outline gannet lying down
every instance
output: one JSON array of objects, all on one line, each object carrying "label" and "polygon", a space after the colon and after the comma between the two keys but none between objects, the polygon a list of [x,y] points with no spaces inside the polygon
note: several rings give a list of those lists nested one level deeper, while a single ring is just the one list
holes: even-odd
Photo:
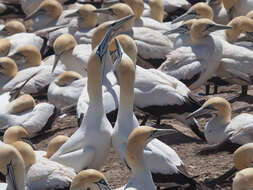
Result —
[{"label": "gannet lying down", "polygon": [[215,115],[205,126],[204,133],[208,144],[213,145],[208,149],[216,150],[222,147],[226,144],[228,144],[227,148],[235,148],[231,145],[236,145],[236,146],[245,144],[253,141],[253,115],[245,113],[240,114],[235,117],[231,120],[231,114],[232,110],[229,102],[223,98],[219,97],[213,97],[206,101],[201,107],[201,108],[192,113],[187,117],[195,117],[210,113]]}]

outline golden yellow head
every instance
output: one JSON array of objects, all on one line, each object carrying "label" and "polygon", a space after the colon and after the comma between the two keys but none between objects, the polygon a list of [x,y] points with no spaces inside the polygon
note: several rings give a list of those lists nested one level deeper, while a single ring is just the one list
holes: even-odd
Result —
[{"label": "golden yellow head", "polygon": [[[0,147],[0,172],[4,174],[5,175],[9,174],[8,173],[7,169],[7,165],[11,164],[13,166],[19,165],[19,166],[23,171],[24,172],[25,170],[24,162],[22,157],[21,155],[16,148],[11,145],[5,144],[1,144]],[[15,171],[13,172],[16,174],[18,173],[19,172]],[[17,176],[15,175],[15,176],[16,178]],[[24,173],[22,174],[24,175]]]},{"label": "golden yellow head", "polygon": [[17,141],[13,143],[12,142],[12,146],[13,146],[18,150],[22,157],[24,161],[25,167],[26,168],[28,168],[33,165],[36,161],[35,153],[34,152],[32,147],[28,144],[22,141]]},{"label": "golden yellow head", "polygon": [[18,69],[16,63],[11,58],[7,57],[0,57],[0,74],[2,74],[6,76],[7,78],[11,78],[15,77],[18,71]]},{"label": "golden yellow head", "polygon": [[124,3],[117,3],[113,5],[110,8],[113,14],[117,16],[117,20],[118,19],[125,17],[129,15],[133,15],[134,13],[134,12],[131,7]]},{"label": "golden yellow head", "polygon": [[3,56],[7,56],[10,50],[11,46],[10,40],[6,38],[2,38],[4,39],[0,39],[0,56],[2,57]]},{"label": "golden yellow head", "polygon": [[144,4],[143,0],[125,0],[125,3],[131,7],[135,15],[136,20],[137,19],[141,19],[139,18],[141,17],[144,10]]},{"label": "golden yellow head", "polygon": [[225,99],[221,97],[214,97],[209,99],[204,103],[203,107],[206,108],[210,108],[215,110],[216,112],[217,110],[217,115],[220,116],[225,117],[223,118],[229,121],[231,120],[231,106],[229,102]]},{"label": "golden yellow head", "polygon": [[17,52],[18,53],[20,53],[25,59],[28,65],[32,67],[33,66],[39,66],[41,63],[42,58],[41,55],[40,51],[34,46],[30,45],[27,45],[20,47]]},{"label": "golden yellow head", "polygon": [[20,141],[25,138],[29,137],[29,135],[25,128],[24,128],[20,126],[11,126],[13,127],[9,127],[5,132],[3,138],[3,142],[7,144],[10,144],[17,141]]},{"label": "golden yellow head", "polygon": [[44,0],[40,5],[38,10],[41,10],[46,12],[46,14],[52,18],[56,19],[57,18],[62,14],[63,9],[60,3],[56,0]]},{"label": "golden yellow head", "polygon": [[233,180],[233,188],[231,189],[236,190],[247,190],[252,189],[253,185],[253,168],[246,168],[248,169],[244,169],[238,172]]},{"label": "golden yellow head", "polygon": [[189,12],[194,11],[195,11],[197,15],[200,15],[196,18],[207,18],[211,20],[213,20],[214,13],[213,12],[212,8],[208,5],[206,3],[200,2],[202,3],[198,3],[192,6],[189,10]]},{"label": "golden yellow head", "polygon": [[225,31],[227,40],[230,42],[234,42],[237,41],[238,38],[241,33],[252,32],[253,32],[253,20],[246,16],[240,16],[235,18],[227,24],[233,28]]},{"label": "golden yellow head", "polygon": [[[138,53],[137,47],[134,41],[130,36],[123,34],[121,34],[116,37],[120,43],[122,48],[127,55],[132,59],[133,63],[136,63],[137,57],[137,51]],[[112,51],[116,51],[116,48],[115,39],[112,39],[109,45],[109,50]]]},{"label": "golden yellow head", "polygon": [[79,172],[73,180],[70,187],[70,190],[80,190],[86,188],[84,187],[92,189],[91,187],[95,187],[96,186],[95,183],[97,183],[101,181],[102,180],[106,181],[106,179],[104,175],[100,172],[96,170],[92,169],[86,169],[88,170],[84,170],[80,172]]},{"label": "golden yellow head", "polygon": [[21,113],[28,110],[33,109],[36,105],[34,98],[30,95],[26,94],[22,96],[21,96],[9,103],[8,108],[8,112],[11,114],[16,114]]},{"label": "golden yellow head", "polygon": [[79,13],[82,18],[83,23],[82,21],[81,26],[82,27],[88,27],[86,28],[95,27],[97,25],[98,19],[98,14],[93,11],[96,10],[96,7],[90,4],[88,4],[81,6],[79,9]]},{"label": "golden yellow head", "polygon": [[253,143],[246,143],[248,144],[243,145],[236,150],[233,155],[233,161],[236,168],[236,169],[241,170],[249,167],[253,167]]},{"label": "golden yellow head", "polygon": [[69,52],[73,50],[77,44],[77,43],[74,37],[70,34],[62,34],[62,35],[58,37],[55,41],[53,45],[55,53],[58,55],[60,55],[66,52]]},{"label": "golden yellow head", "polygon": [[48,158],[50,158],[64,143],[70,138],[68,137],[63,135],[59,135],[55,137],[51,140],[50,141],[47,147],[47,153],[45,157]]},{"label": "golden yellow head", "polygon": [[151,9],[151,14],[152,18],[158,21],[159,22],[163,22],[164,14],[164,9],[163,0],[149,0],[149,4]]},{"label": "golden yellow head", "polygon": [[82,78],[84,78],[81,75],[73,71],[67,71],[63,73],[56,78],[55,83],[59,86],[65,86],[69,85],[73,82]]},{"label": "golden yellow head", "polygon": [[4,27],[7,32],[11,35],[18,33],[21,33],[26,32],[26,29],[23,23],[19,21],[15,20],[13,20],[8,22],[4,25],[6,26]]}]

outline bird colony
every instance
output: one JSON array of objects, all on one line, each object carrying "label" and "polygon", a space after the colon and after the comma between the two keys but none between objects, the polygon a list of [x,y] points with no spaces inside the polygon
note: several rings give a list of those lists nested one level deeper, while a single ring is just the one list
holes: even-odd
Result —
[{"label": "bird colony", "polygon": [[253,0],[89,0],[0,0],[0,109],[0,190],[157,190],[213,190],[217,189],[248,190],[253,189],[253,92],[251,88],[253,81]]}]

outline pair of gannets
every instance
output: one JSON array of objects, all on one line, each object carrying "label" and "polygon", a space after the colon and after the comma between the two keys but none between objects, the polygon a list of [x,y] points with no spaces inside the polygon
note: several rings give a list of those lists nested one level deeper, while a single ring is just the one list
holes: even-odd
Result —
[{"label": "pair of gannets", "polygon": [[[242,86],[242,94],[247,94],[247,85],[252,83],[251,78],[252,74],[251,70],[252,56],[251,57],[252,52],[252,48],[247,45],[235,43],[236,44],[230,44],[237,41],[241,33],[248,35],[246,36],[251,36],[252,27],[253,21],[249,18],[245,16],[235,17],[231,22],[227,25],[233,28],[225,31],[217,32],[214,35],[222,40],[223,48],[222,57],[218,71],[218,72],[214,74],[220,77],[229,83],[234,83],[238,84]],[[187,46],[191,44],[188,35],[182,34],[176,39],[174,43],[174,47]],[[190,31],[191,26],[195,21],[191,20],[186,22],[185,24],[178,28],[170,32],[175,32],[186,33]],[[166,68],[166,62],[165,65]]]},{"label": "pair of gannets", "polygon": [[52,104],[44,103],[40,103],[36,105],[35,100],[29,95],[23,95],[5,105],[5,107],[1,109],[0,118],[0,125],[1,130],[3,130],[11,126],[16,125],[20,125],[24,127],[31,135],[36,135],[36,133],[40,131],[45,127],[50,127],[55,118],[57,114],[56,115],[57,110],[55,108]]},{"label": "pair of gannets", "polygon": [[[7,144],[11,144],[17,141],[23,141],[27,143],[33,147],[34,149],[34,146],[30,140],[30,136],[31,137],[27,130],[23,127],[19,126],[10,126],[5,132],[3,138],[3,142]],[[47,146],[47,151],[37,150],[33,151],[35,152],[36,160],[38,160],[42,157],[45,157],[49,159],[68,139],[69,137],[61,135],[59,135],[50,140]]]},{"label": "pair of gannets", "polygon": [[[135,128],[127,140],[126,149],[126,154],[127,160],[131,168],[132,175],[127,184],[122,187],[116,189],[119,190],[127,189],[138,190],[155,190],[156,188],[153,181],[149,168],[149,164],[145,163],[145,159],[143,156],[143,150],[148,143],[155,138],[173,133],[173,131],[169,129],[156,129],[151,127],[145,126]],[[73,180],[70,189],[71,190],[100,188],[99,189],[109,190],[111,189],[104,175],[98,171],[91,169],[87,169],[89,170],[84,170],[79,173]]]},{"label": "pair of gannets", "polygon": [[208,144],[210,144],[212,149],[218,149],[223,145],[227,143],[229,144],[232,149],[231,144],[238,145],[242,145],[247,143],[252,142],[253,138],[253,124],[252,126],[253,116],[250,114],[244,113],[236,116],[235,118],[231,119],[231,114],[232,110],[229,102],[223,98],[217,97],[213,97],[215,98],[211,98],[204,103],[202,107],[191,114],[187,117],[199,116],[210,113],[215,115],[205,126],[204,133]]},{"label": "pair of gannets", "polygon": [[1,171],[6,177],[7,184],[0,184],[8,189],[32,190],[34,189],[38,190],[53,189],[61,189],[68,188],[70,185],[72,180],[76,175],[73,169],[62,165],[58,163],[51,161],[44,157],[41,157],[37,159],[35,153],[30,145],[22,141],[17,141],[9,145],[4,143],[0,145],[1,147],[0,155],[1,159],[0,163],[1,167]]},{"label": "pair of gannets", "polygon": [[102,84],[105,82],[106,78],[104,80],[104,67],[106,67],[108,54],[108,47],[107,43],[115,34],[122,24],[132,17],[127,17],[122,20],[120,20],[109,25],[108,30],[104,38],[99,44],[92,52],[89,58],[88,63],[88,68],[87,91],[89,99],[89,105],[87,113],[83,118],[80,127],[70,138],[50,159],[71,167],[75,169],[76,172],[78,172],[85,168],[92,168],[97,169],[101,168],[105,161],[108,155],[111,144],[112,127],[107,118],[106,117],[103,104],[103,99]]}]

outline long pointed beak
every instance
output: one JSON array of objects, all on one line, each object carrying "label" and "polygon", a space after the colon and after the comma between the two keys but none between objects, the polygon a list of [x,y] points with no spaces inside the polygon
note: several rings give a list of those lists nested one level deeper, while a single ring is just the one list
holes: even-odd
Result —
[{"label": "long pointed beak", "polygon": [[196,18],[196,17],[199,15],[192,12],[186,12],[186,13],[178,17],[172,21],[172,24],[182,21],[185,21]]},{"label": "long pointed beak", "polygon": [[123,53],[122,47],[121,47],[120,43],[117,38],[115,38],[116,48],[118,56],[117,55],[116,65],[120,64],[121,62],[122,57]]},{"label": "long pointed beak", "polygon": [[58,25],[60,26],[55,26],[46,28],[39,30],[38,30],[34,32],[37,36],[44,37],[48,38],[49,33],[53,32],[62,28],[67,27],[67,25]]},{"label": "long pointed beak", "polygon": [[55,54],[55,58],[53,67],[51,73],[53,73],[61,57],[64,53],[64,52],[61,53],[58,55],[59,54]]},{"label": "long pointed beak", "polygon": [[152,132],[151,137],[152,138],[156,138],[167,135],[174,134],[177,132],[176,130],[172,129],[156,129]]},{"label": "long pointed beak", "polygon": [[65,18],[78,17],[80,16],[79,10],[76,11],[65,16]]},{"label": "long pointed beak", "polygon": [[232,27],[231,26],[216,24],[213,25],[207,29],[209,32],[212,32],[220,30],[232,29]]},{"label": "long pointed beak", "polygon": [[20,96],[21,92],[24,87],[33,77],[37,75],[40,71],[39,71],[35,73],[31,76],[19,87],[11,90],[10,92],[10,96],[11,96],[9,100],[10,102],[14,100]]},{"label": "long pointed beak", "polygon": [[187,24],[186,26],[185,24],[177,28],[167,31],[162,34],[167,35],[168,35],[172,34],[177,33],[183,34],[189,32],[190,31],[187,26]]},{"label": "long pointed beak", "polygon": [[115,15],[111,8],[109,7],[105,8],[102,8],[94,10],[93,12],[98,13],[106,14],[114,16],[112,15]]},{"label": "long pointed beak", "polygon": [[110,25],[110,27],[111,27],[113,31],[118,31],[122,25],[128,21],[129,20],[133,18],[134,18],[135,15],[131,15],[127,16],[117,20]]},{"label": "long pointed beak", "polygon": [[215,110],[204,108],[206,107],[200,107],[200,108],[187,116],[186,119],[189,119],[190,118],[199,116],[210,113],[214,113],[215,111]]},{"label": "long pointed beak", "polygon": [[38,15],[43,13],[43,10],[40,9],[40,7],[37,9],[29,15],[24,18],[24,21],[26,21],[37,16],[38,16]]},{"label": "long pointed beak", "polygon": [[16,183],[14,171],[12,164],[12,161],[10,161],[10,162],[7,166],[7,171],[10,178],[11,183],[14,189],[14,190],[18,190]]}]

